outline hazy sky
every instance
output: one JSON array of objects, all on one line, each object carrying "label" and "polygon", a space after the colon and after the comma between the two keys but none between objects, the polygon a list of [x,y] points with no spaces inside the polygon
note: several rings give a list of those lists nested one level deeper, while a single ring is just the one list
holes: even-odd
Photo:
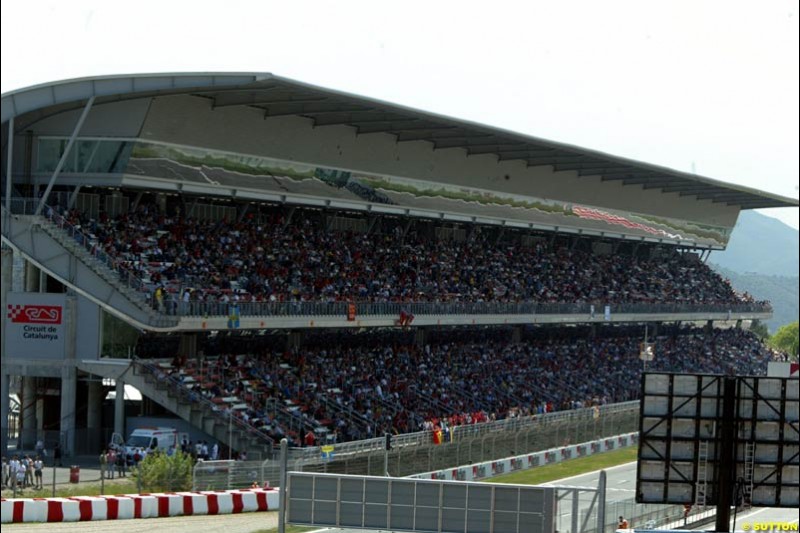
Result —
[{"label": "hazy sky", "polygon": [[[422,2],[180,1],[138,2],[4,0],[1,4],[2,92],[53,80],[93,75],[173,71],[261,71],[538,136],[678,169],[798,198],[798,1],[632,1]],[[797,208],[763,211],[798,229]]]}]

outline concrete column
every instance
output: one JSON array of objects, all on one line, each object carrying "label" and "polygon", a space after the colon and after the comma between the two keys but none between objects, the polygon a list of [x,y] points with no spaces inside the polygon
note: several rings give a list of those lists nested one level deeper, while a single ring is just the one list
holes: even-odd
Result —
[{"label": "concrete column", "polygon": [[103,392],[102,383],[99,381],[91,381],[87,383],[88,387],[87,410],[87,428],[90,430],[100,430],[101,424],[102,390]]},{"label": "concrete column", "polygon": [[[8,419],[10,412],[10,376],[6,367],[7,356],[3,339],[5,339],[6,319],[1,319],[0,324],[0,453],[6,454],[8,442]],[[7,311],[8,293],[12,290],[13,274],[13,253],[11,249],[3,247],[0,251],[1,260],[0,277],[0,310]]]},{"label": "concrete column", "polygon": [[48,277],[46,273],[44,271],[40,270],[39,271],[39,280],[38,284],[39,288],[39,292],[47,292],[47,281]]},{"label": "concrete column", "polygon": [[76,406],[77,384],[77,373],[74,366],[64,366],[62,369],[62,379],[60,404],[61,406],[61,422],[60,429],[61,433],[62,457],[73,457],[75,454]]},{"label": "concrete column", "polygon": [[8,420],[10,412],[10,400],[9,396],[10,390],[10,376],[3,367],[0,377],[0,453],[5,456],[8,448]]},{"label": "concrete column", "polygon": [[124,382],[121,380],[116,380],[116,390],[114,424],[114,432],[119,434],[124,438],[128,438],[125,434],[125,414],[124,391]]},{"label": "concrete column", "polygon": [[425,329],[420,327],[415,329],[414,334],[414,344],[419,348],[424,348],[427,338],[427,333]]},{"label": "concrete column", "polygon": [[25,261],[25,292],[39,292],[40,288],[40,279],[39,270],[30,261]]},{"label": "concrete column", "polygon": [[76,452],[75,448],[76,436],[76,408],[77,386],[77,370],[74,365],[76,357],[77,325],[76,300],[74,295],[68,295],[65,304],[65,358],[62,370],[61,405],[61,433],[62,457],[73,457]]},{"label": "concrete column", "polygon": [[300,348],[304,339],[304,332],[301,330],[291,330],[287,337],[287,349],[291,350]]},{"label": "concrete column", "polygon": [[21,407],[21,417],[22,427],[21,444],[23,449],[28,450],[34,449],[36,441],[37,420],[36,419],[36,400],[35,379],[30,377],[24,377],[22,384],[22,395],[20,399]]}]

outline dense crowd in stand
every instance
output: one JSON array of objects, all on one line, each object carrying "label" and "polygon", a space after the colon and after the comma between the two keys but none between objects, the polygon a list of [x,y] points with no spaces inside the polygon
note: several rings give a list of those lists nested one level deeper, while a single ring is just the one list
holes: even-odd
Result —
[{"label": "dense crowd in stand", "polygon": [[730,284],[693,256],[676,254],[647,259],[621,254],[598,254],[544,242],[527,245],[500,242],[477,229],[463,242],[434,239],[409,230],[401,219],[383,219],[378,230],[368,233],[328,231],[321,216],[295,214],[292,218],[277,208],[267,216],[243,217],[237,222],[206,222],[181,215],[177,208],[169,215],[158,211],[153,205],[140,204],[134,211],[112,219],[104,214],[94,220],[73,209],[65,215],[70,223],[80,226],[96,240],[97,248],[112,256],[121,269],[132,271],[159,292],[159,303],[251,301],[490,302],[588,303],[592,304],[649,303],[733,304],[752,300],[749,296],[736,294]]},{"label": "dense crowd in stand", "polygon": [[[374,437],[388,431],[403,433],[436,427],[459,425],[635,399],[639,394],[641,331],[634,328],[605,328],[603,334],[594,338],[575,336],[579,328],[564,328],[546,331],[528,330],[514,343],[508,328],[456,329],[430,332],[423,346],[415,344],[412,332],[391,330],[359,334],[339,332],[312,335],[300,348],[280,349],[269,335],[260,348],[254,336],[248,353],[224,353],[224,346],[217,346],[199,360],[174,360],[171,370],[187,380],[191,376],[193,389],[241,419],[277,439],[286,436],[297,446],[306,430],[314,431],[323,439],[342,441]],[[648,370],[705,372],[723,374],[763,374],[773,354],[752,333],[737,329],[712,330],[673,328],[650,340],[655,342],[655,360],[648,364]]]}]

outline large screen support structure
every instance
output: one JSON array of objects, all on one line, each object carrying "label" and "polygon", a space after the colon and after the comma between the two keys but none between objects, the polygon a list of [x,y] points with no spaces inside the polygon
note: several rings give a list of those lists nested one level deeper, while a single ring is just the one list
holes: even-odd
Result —
[{"label": "large screen support structure", "polygon": [[799,503],[800,414],[797,379],[769,377],[726,377],[718,375],[646,373],[642,380],[642,400],[640,410],[640,443],[637,480],[637,502],[708,506],[717,505],[717,531],[729,531],[730,506],[743,504],[770,507],[797,507]]}]

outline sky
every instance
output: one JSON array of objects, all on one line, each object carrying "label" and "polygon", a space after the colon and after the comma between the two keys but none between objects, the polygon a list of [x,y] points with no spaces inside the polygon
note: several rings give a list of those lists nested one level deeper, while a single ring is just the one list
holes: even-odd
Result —
[{"label": "sky", "polygon": [[[38,83],[85,76],[150,72],[229,71],[266,72],[353,93],[677,169],[794,198],[798,198],[798,99],[798,6],[796,1],[635,1],[415,2],[204,1],[139,1],[135,2],[6,0],[0,3],[2,93]],[[798,208],[761,211],[798,229]]]}]

